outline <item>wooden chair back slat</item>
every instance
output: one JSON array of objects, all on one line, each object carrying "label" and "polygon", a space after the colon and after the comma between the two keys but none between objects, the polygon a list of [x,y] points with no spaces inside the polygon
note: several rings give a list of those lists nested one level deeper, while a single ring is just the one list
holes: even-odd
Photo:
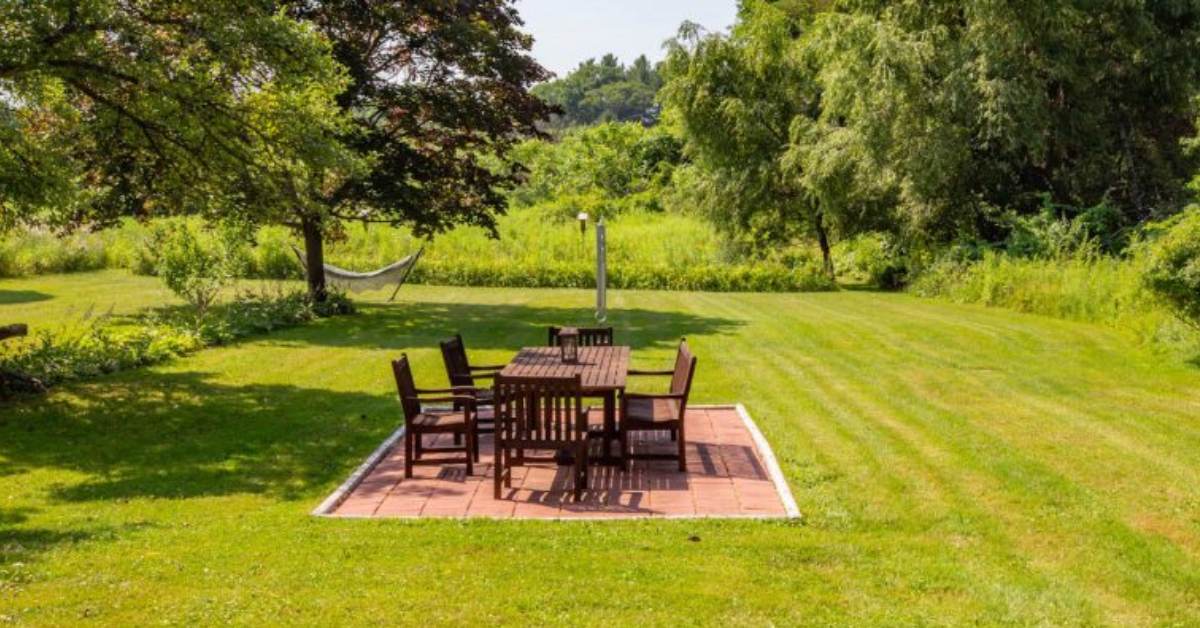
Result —
[{"label": "wooden chair back slat", "polygon": [[[580,346],[613,346],[614,333],[612,327],[592,327],[590,328],[578,328]],[[555,347],[559,346],[559,333],[562,328],[557,326],[552,326],[548,328],[548,346]]]},{"label": "wooden chair back slat", "polygon": [[417,400],[417,389],[407,354],[402,354],[401,358],[391,362],[398,393],[406,420],[411,424],[421,412],[420,404]]},{"label": "wooden chair back slat", "polygon": [[682,340],[677,351],[677,356],[672,376],[670,393],[685,396],[689,395],[697,360],[690,350],[686,340]]},{"label": "wooden chair back slat", "polygon": [[440,343],[443,360],[451,386],[474,386],[475,382],[472,376],[462,336],[457,334],[452,338]]},{"label": "wooden chair back slat", "polygon": [[502,440],[515,441],[536,441],[568,444],[587,439],[587,425],[582,396],[581,379],[579,375],[569,377],[547,378],[497,376],[495,383],[496,430]]}]

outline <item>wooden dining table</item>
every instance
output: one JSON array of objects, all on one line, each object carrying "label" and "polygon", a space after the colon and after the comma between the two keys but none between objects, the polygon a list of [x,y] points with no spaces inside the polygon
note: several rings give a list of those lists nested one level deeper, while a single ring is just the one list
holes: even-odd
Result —
[{"label": "wooden dining table", "polygon": [[584,396],[601,398],[603,403],[603,423],[601,436],[603,440],[603,455],[598,462],[606,464],[620,464],[620,458],[611,455],[611,446],[617,435],[616,404],[617,395],[625,390],[629,367],[631,349],[627,346],[585,346],[578,349],[579,354],[577,363],[563,362],[561,349],[557,347],[524,347],[499,373],[507,377],[570,377],[579,373]]}]

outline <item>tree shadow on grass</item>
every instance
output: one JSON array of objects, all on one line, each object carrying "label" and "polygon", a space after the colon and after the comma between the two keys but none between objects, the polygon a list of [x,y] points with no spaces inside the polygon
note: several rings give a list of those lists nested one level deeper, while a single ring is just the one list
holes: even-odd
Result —
[{"label": "tree shadow on grass", "polygon": [[140,370],[77,386],[46,398],[7,406],[0,422],[0,477],[50,467],[87,474],[83,481],[52,488],[50,498],[70,502],[140,498],[184,498],[245,493],[273,495],[283,499],[312,498],[314,488],[327,486],[340,477],[400,421],[391,397],[274,385],[231,386],[215,383],[205,373],[162,373]]},{"label": "tree shadow on grass", "polygon": [[31,290],[0,290],[0,305],[20,304],[47,301],[55,298],[51,295]]},{"label": "tree shadow on grass", "polygon": [[136,531],[150,527],[149,523],[141,522],[124,524],[117,526],[95,522],[88,519],[72,521],[70,527],[60,528],[31,527],[23,525],[34,511],[26,508],[0,508],[0,591],[4,591],[4,585],[24,582],[29,573],[21,567],[35,560],[43,554],[57,547],[95,541],[114,540]]},{"label": "tree shadow on grass", "polygon": [[[429,347],[457,333],[461,333],[470,349],[517,349],[524,346],[540,346],[547,342],[547,327],[553,325],[596,326],[593,311],[587,308],[534,307],[513,305],[411,302],[392,305],[363,304],[357,316],[336,319],[337,323],[294,334],[285,341],[331,346],[394,349],[399,350],[411,347]],[[614,327],[615,343],[639,348],[673,346],[681,337],[730,334],[745,323],[733,319],[695,315],[681,312],[638,309],[620,309],[612,312],[605,325]]]},{"label": "tree shadow on grass", "polygon": [[[144,498],[178,499],[236,494],[264,494],[286,499],[311,499],[340,478],[402,420],[390,393],[376,395],[275,384],[229,385],[201,372],[163,372],[141,369],[69,386],[46,397],[5,404],[0,415],[0,477],[48,467],[85,474],[85,478],[49,488],[52,501],[81,502]],[[547,324],[584,324],[591,312],[584,308],[538,308],[504,305],[412,303],[393,306],[365,305],[360,315],[336,318],[285,331],[273,343],[378,348],[430,347],[455,332],[462,332],[472,348],[512,349],[545,343]],[[636,347],[670,346],[681,336],[731,333],[741,322],[672,312],[624,310],[613,314],[618,342]]]},{"label": "tree shadow on grass", "polygon": [[[103,524],[86,524],[81,528],[56,529],[23,527],[19,525],[26,521],[28,511],[17,509],[0,509],[0,566],[29,562],[45,552],[58,546],[80,543],[96,540],[110,540],[118,538],[127,533],[148,527],[147,523],[132,523],[114,527]],[[11,572],[6,576],[20,578],[20,572]],[[0,574],[0,586],[5,578]]]}]

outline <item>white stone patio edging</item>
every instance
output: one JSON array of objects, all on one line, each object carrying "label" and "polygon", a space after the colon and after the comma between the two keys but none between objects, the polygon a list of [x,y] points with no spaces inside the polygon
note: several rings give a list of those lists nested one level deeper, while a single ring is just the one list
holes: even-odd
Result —
[{"label": "white stone patio edging", "polygon": [[395,444],[403,438],[406,426],[402,425],[396,430],[368,456],[366,460],[331,494],[315,509],[310,513],[315,516],[330,516],[337,508],[387,454]]},{"label": "white stone patio edging", "polygon": [[[750,433],[785,510],[785,519],[796,519],[802,517],[789,486],[770,445],[743,405],[738,404],[725,404],[691,405],[693,409],[734,409]],[[401,426],[373,451],[361,465],[331,494],[310,514],[314,516],[335,518],[375,518],[366,516],[340,516],[332,514],[404,435],[405,427]],[[739,519],[743,518],[760,519],[778,519],[779,517],[756,515],[713,516],[701,515],[676,515],[672,516],[656,516],[651,518],[672,519],[719,518]],[[566,520],[599,521],[651,517],[569,518],[550,517],[545,520]]]},{"label": "white stone patio edging", "polygon": [[733,407],[750,432],[779,496],[782,502],[788,518],[800,518],[801,514],[796,503],[781,469],[770,445],[743,405],[739,403]]}]

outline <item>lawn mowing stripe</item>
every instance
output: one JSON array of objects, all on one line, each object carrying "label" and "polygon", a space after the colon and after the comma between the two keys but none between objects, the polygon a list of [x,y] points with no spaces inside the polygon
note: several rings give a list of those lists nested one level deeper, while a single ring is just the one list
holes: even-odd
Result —
[{"label": "lawn mowing stripe", "polygon": [[846,356],[850,356],[854,355],[854,352],[852,351],[844,351],[846,352],[841,352],[840,355]]}]

